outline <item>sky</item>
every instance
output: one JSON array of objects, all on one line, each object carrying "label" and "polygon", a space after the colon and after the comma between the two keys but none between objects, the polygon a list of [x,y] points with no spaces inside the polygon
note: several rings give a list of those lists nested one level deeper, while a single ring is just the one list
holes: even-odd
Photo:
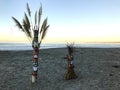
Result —
[{"label": "sky", "polygon": [[35,11],[39,8],[41,4],[39,3],[42,3],[43,10],[42,19],[43,21],[47,16],[48,18],[48,23],[50,26],[48,30],[45,38],[42,42],[51,43],[60,43],[73,42],[77,43],[88,42],[120,42],[120,0],[0,0],[0,42],[29,42],[28,38],[27,38],[23,32],[22,32],[16,27],[14,22],[11,17],[13,16],[17,18],[21,22],[24,16],[24,12],[26,12],[26,3],[28,3],[30,7],[32,13],[34,16]]}]

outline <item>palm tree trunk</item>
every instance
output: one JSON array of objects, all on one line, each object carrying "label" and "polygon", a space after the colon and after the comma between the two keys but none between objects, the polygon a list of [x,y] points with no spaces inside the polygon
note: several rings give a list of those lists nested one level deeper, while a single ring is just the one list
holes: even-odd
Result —
[{"label": "palm tree trunk", "polygon": [[38,41],[38,30],[36,26],[34,29],[34,38],[32,44],[33,50],[34,48],[33,53],[33,66],[32,79],[32,83],[35,83],[37,81],[38,67],[38,56],[39,52]]}]

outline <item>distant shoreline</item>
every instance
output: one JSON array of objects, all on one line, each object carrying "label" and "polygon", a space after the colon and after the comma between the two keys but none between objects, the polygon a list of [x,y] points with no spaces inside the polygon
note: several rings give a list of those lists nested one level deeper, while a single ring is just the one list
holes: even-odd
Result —
[{"label": "distant shoreline", "polygon": [[[29,50],[33,50],[32,46],[30,45],[32,44],[26,43],[0,43],[0,51],[8,51],[6,50],[11,51],[15,51],[22,50],[20,51]],[[83,43],[79,44],[75,44],[74,47],[79,48],[120,48],[120,43]],[[60,48],[65,48],[66,46],[66,44],[61,44],[63,43],[60,44],[53,43],[49,44],[41,44],[40,50],[41,49],[45,49]]]}]

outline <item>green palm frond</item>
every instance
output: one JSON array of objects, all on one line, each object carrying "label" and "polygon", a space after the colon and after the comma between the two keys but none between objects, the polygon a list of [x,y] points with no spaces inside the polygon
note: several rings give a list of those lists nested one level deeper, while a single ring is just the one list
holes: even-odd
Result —
[{"label": "green palm frond", "polygon": [[42,13],[42,4],[40,8],[39,7],[38,18],[38,26],[40,26],[40,24]]},{"label": "green palm frond", "polygon": [[37,10],[35,13],[35,26],[37,23]]},{"label": "green palm frond", "polygon": [[31,17],[31,13],[28,2],[27,5],[27,11],[29,16]]},{"label": "green palm frond", "polygon": [[16,26],[24,32],[22,25],[20,23],[16,18],[12,17],[12,18],[16,24]]}]

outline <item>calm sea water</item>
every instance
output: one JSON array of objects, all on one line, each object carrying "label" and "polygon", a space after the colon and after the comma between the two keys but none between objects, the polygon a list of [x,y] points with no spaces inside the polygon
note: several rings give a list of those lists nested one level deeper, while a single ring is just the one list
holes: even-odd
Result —
[{"label": "calm sea water", "polygon": [[[6,50],[32,50],[31,44],[27,43],[0,43],[0,50],[3,50],[1,51]],[[87,48],[120,48],[120,43],[83,43],[81,44],[77,44],[73,45],[76,47]],[[66,44],[57,44],[51,43],[53,44],[43,44],[41,45],[41,49],[56,48],[66,47]]]},{"label": "calm sea water", "polygon": [[[33,50],[33,49],[30,43],[0,43],[0,50],[3,50],[1,51],[6,50]],[[61,44],[42,44],[40,48],[42,49],[55,48],[65,47],[67,45]]]}]

